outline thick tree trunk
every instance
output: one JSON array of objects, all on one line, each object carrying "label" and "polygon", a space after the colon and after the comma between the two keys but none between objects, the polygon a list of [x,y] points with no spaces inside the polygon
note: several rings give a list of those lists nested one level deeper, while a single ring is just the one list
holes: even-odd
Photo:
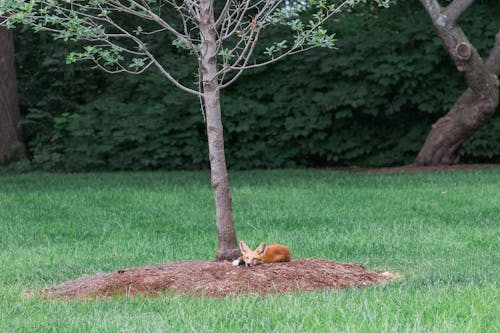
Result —
[{"label": "thick tree trunk", "polygon": [[12,161],[20,159],[24,156],[24,148],[21,142],[21,133],[18,124],[20,117],[18,104],[17,87],[15,71],[14,51],[13,32],[4,28],[0,27],[0,164],[6,164]]},{"label": "thick tree trunk", "polygon": [[455,0],[445,8],[440,7],[436,0],[420,0],[432,20],[437,33],[454,61],[458,70],[464,73],[468,88],[455,103],[449,112],[434,124],[415,161],[416,165],[433,165],[454,164],[459,162],[461,146],[469,138],[492,117],[498,105],[499,99],[499,86],[498,75],[500,71],[500,30],[496,37],[495,44],[487,61],[483,62],[478,53],[457,24],[458,17],[475,1],[471,0]]},{"label": "thick tree trunk", "polygon": [[218,248],[216,254],[216,260],[229,260],[234,259],[240,256],[240,251],[237,243],[233,220],[228,174],[225,160],[223,130],[221,114],[219,87],[217,73],[216,52],[217,54],[216,41],[216,32],[214,26],[213,0],[201,0],[200,5],[201,9],[200,14],[200,31],[202,42],[202,46],[200,63],[201,71],[201,78],[203,85],[203,98],[207,129],[210,162],[211,174],[211,183],[215,201],[218,236]]}]

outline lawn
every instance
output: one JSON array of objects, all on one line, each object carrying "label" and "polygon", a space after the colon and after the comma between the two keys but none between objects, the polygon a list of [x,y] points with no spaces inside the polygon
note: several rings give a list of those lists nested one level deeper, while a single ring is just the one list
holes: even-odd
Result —
[{"label": "lawn", "polygon": [[295,258],[315,257],[363,264],[367,269],[396,271],[404,278],[386,285],[366,288],[263,297],[253,295],[215,299],[166,295],[154,298],[132,298],[120,297],[110,300],[82,301],[46,301],[32,296],[37,290],[85,275],[137,266],[191,259],[212,260],[216,247],[215,217],[208,172],[186,172],[0,175],[0,332],[408,332],[497,332],[500,328],[500,308],[497,284],[500,276],[500,169],[447,173],[377,174],[306,170],[258,171],[234,172],[230,173],[237,235],[253,247],[262,241],[283,243],[289,246]]}]

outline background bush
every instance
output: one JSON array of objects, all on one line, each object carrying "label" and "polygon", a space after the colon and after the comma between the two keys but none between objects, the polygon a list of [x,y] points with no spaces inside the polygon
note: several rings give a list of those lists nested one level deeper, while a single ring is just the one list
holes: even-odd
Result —
[{"label": "background bush", "polygon": [[[338,51],[318,50],[293,57],[276,65],[247,73],[221,95],[228,167],[236,169],[294,167],[318,167],[338,165],[382,166],[409,163],[415,158],[433,122],[445,113],[466,87],[462,75],[457,72],[420,4],[402,2],[390,9],[358,10],[333,21],[331,28],[338,36]],[[90,64],[64,65],[68,45],[44,35],[23,31],[17,35],[17,59],[21,106],[24,118],[23,128],[31,153],[33,166],[42,169],[72,171],[99,170],[186,169],[206,168],[208,163],[204,122],[198,99],[178,90],[152,69],[143,76],[110,75],[89,69]],[[496,0],[476,2],[460,21],[462,28],[483,57],[487,56],[493,44],[500,19],[500,3]],[[491,122],[468,142],[462,152],[462,162],[500,162],[500,111]],[[176,73],[185,83],[194,82],[192,61],[171,45],[171,40],[166,37],[153,45],[166,62],[175,65]]]}]

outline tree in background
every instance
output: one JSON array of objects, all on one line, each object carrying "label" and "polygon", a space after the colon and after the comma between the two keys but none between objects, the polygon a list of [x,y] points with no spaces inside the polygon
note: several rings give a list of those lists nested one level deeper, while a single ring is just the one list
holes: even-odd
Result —
[{"label": "tree in background", "polygon": [[499,85],[498,76],[500,72],[500,29],[496,35],[494,45],[486,61],[482,60],[475,47],[471,44],[458,24],[459,17],[473,4],[475,0],[455,0],[445,7],[441,7],[437,0],[420,0],[426,11],[431,18],[436,31],[449,53],[459,71],[464,73],[468,88],[455,103],[447,114],[434,124],[415,161],[416,165],[434,165],[459,163],[460,150],[464,142],[469,138],[492,117],[499,103]]},{"label": "tree in background", "polygon": [[[333,48],[335,39],[321,25],[333,15],[361,0],[332,1],[322,0],[289,1],[277,0],[228,0],[217,7],[214,0],[167,0],[163,1],[153,0],[93,0],[89,1],[71,0],[64,1],[50,0],[33,1],[1,0],[0,5],[0,16],[5,17],[3,24],[10,27],[19,24],[31,25],[35,30],[47,31],[64,40],[86,40],[90,44],[81,52],[72,52],[67,59],[69,63],[79,60],[91,60],[99,68],[110,73],[122,73],[141,74],[150,67],[155,67],[171,82],[180,89],[199,97],[206,123],[211,174],[211,182],[215,200],[218,240],[216,259],[220,260],[236,258],[240,254],[234,229],[230,190],[225,158],[220,102],[220,90],[230,85],[246,70],[270,64],[287,56],[319,46]],[[179,48],[184,49],[195,57],[197,63],[195,84],[191,86],[174,78],[174,68],[160,63],[157,56],[148,47],[148,42],[166,33],[173,34],[176,39],[173,43]],[[289,29],[289,39],[281,39],[266,46],[265,51],[266,58],[253,57],[259,37],[264,29],[275,24],[286,25]]]},{"label": "tree in background", "polygon": [[18,125],[20,117],[18,102],[14,55],[14,47],[13,32],[6,29],[0,26],[0,164],[6,164],[12,161],[17,160],[24,156],[24,149],[21,140],[21,133]]}]

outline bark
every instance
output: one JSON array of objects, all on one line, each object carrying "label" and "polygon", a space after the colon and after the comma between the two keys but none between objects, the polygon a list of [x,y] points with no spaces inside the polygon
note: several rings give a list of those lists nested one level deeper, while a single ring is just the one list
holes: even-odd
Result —
[{"label": "bark", "polygon": [[21,143],[21,132],[18,126],[20,116],[18,104],[17,87],[15,69],[13,32],[4,28],[0,27],[0,164],[6,164],[10,162],[24,157],[24,148]]},{"label": "bark", "polygon": [[218,237],[218,248],[216,254],[216,260],[229,260],[234,259],[240,256],[240,251],[236,241],[236,237],[233,220],[230,189],[224,150],[223,127],[221,118],[220,95],[220,89],[218,81],[216,56],[217,52],[216,41],[217,35],[215,29],[213,7],[213,0],[200,0],[200,33],[202,42],[202,46],[200,62],[201,76],[203,88],[203,101],[205,110],[211,173],[211,183],[215,201]]},{"label": "bark", "polygon": [[461,95],[446,115],[438,120],[432,127],[430,132],[415,161],[416,165],[440,165],[455,164],[459,162],[461,146],[468,139],[492,117],[499,103],[499,84],[498,77],[500,70],[500,30],[496,36],[494,46],[487,61],[483,61],[474,47],[469,41],[457,23],[459,16],[475,1],[471,0],[455,0],[443,9],[436,0],[420,0],[433,22],[436,32],[447,49],[450,56],[455,63],[458,71],[463,72],[468,86],[467,90]]}]

